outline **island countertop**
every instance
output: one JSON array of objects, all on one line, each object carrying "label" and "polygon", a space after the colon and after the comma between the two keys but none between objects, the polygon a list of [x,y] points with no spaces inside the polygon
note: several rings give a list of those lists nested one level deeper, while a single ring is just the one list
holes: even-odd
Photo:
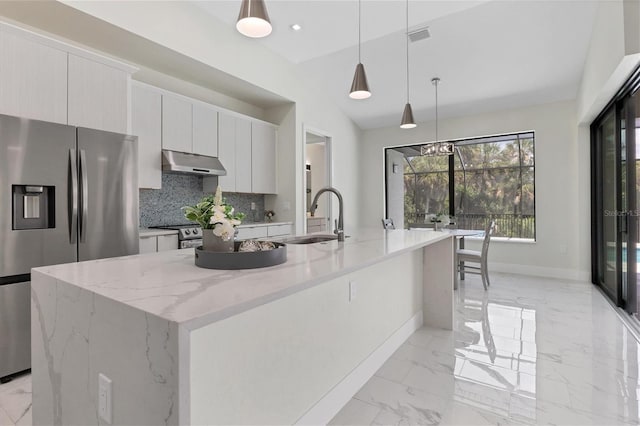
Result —
[{"label": "island countertop", "polygon": [[335,241],[303,245],[287,244],[287,261],[280,265],[266,268],[235,270],[219,270],[199,268],[194,265],[194,249],[185,249],[35,268],[33,274],[42,274],[154,315],[158,317],[192,329],[226,318],[314,286],[331,279],[368,266],[393,256],[418,249],[444,239],[451,238],[448,234],[432,231],[362,229],[355,232],[343,243]]}]

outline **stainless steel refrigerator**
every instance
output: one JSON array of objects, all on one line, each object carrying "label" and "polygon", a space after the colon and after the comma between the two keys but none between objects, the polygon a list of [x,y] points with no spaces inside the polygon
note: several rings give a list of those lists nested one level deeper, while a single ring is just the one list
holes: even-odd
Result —
[{"label": "stainless steel refrigerator", "polygon": [[30,270],[34,267],[134,254],[138,253],[138,195],[137,172],[137,137],[9,116],[0,115],[0,379],[17,372],[30,368]]}]

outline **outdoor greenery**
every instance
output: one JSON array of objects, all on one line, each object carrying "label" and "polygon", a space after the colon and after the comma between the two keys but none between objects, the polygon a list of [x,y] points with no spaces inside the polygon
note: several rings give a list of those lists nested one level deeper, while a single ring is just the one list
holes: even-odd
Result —
[{"label": "outdoor greenery", "polygon": [[[490,218],[496,219],[498,226],[496,235],[510,237],[535,238],[535,226],[534,141],[532,133],[494,138],[457,141],[454,157],[454,203],[453,210],[458,228],[483,228]],[[426,215],[436,213],[450,213],[449,186],[449,156],[431,157],[405,155],[404,179],[405,185],[405,224],[424,223]]]}]

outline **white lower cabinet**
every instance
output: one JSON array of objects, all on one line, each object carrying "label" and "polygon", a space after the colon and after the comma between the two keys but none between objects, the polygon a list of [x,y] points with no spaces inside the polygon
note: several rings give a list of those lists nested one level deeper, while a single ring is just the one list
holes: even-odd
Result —
[{"label": "white lower cabinet", "polygon": [[238,228],[238,233],[236,236],[237,240],[255,239],[271,237],[277,237],[291,235],[293,232],[293,224],[274,224],[273,225],[259,224],[255,226],[245,226]]},{"label": "white lower cabinet", "polygon": [[157,236],[152,236],[150,237],[140,237],[139,242],[139,250],[140,254],[151,253],[157,252]]},{"label": "white lower cabinet", "polygon": [[267,227],[265,226],[258,226],[256,227],[252,227],[238,228],[238,233],[236,239],[240,240],[260,238],[264,238],[268,236]]},{"label": "white lower cabinet", "polygon": [[158,252],[162,251],[175,250],[179,248],[178,243],[178,235],[158,235],[157,238],[157,250]]},{"label": "white lower cabinet", "polygon": [[170,235],[164,235],[142,236],[139,239],[139,250],[140,254],[158,252],[162,251],[175,250],[179,248],[178,243],[178,234],[172,234]]}]

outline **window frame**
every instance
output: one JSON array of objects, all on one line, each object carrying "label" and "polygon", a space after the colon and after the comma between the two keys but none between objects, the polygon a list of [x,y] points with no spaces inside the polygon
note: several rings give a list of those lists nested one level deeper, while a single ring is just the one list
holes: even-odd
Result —
[{"label": "window frame", "polygon": [[[499,238],[536,242],[537,238],[536,174],[536,147],[534,130],[527,130],[523,131],[513,132],[492,135],[445,140],[439,142],[452,142],[456,148],[466,145],[475,145],[487,143],[504,142],[518,142],[518,166],[501,166],[481,168],[474,168],[473,172],[497,170],[510,170],[517,171],[520,193],[522,198],[522,188],[524,187],[523,176],[528,169],[532,172],[533,188],[533,238],[526,238],[519,236],[501,237]],[[456,217],[456,154],[464,167],[464,163],[457,149],[454,154],[448,156],[448,184],[449,190],[448,211],[450,216]],[[533,156],[532,164],[525,164],[522,143],[526,139],[532,139],[531,151]],[[386,159],[385,161],[385,210],[385,217],[389,216],[389,199],[387,178],[388,174]],[[387,151],[407,147],[415,148],[429,142],[400,145],[384,147],[384,157],[387,158]],[[442,173],[445,171],[419,172],[414,171],[414,175],[436,173]],[[405,160],[407,164],[411,164],[407,159],[405,154]],[[494,213],[484,213],[490,217]],[[519,215],[523,215],[521,208]]]}]

